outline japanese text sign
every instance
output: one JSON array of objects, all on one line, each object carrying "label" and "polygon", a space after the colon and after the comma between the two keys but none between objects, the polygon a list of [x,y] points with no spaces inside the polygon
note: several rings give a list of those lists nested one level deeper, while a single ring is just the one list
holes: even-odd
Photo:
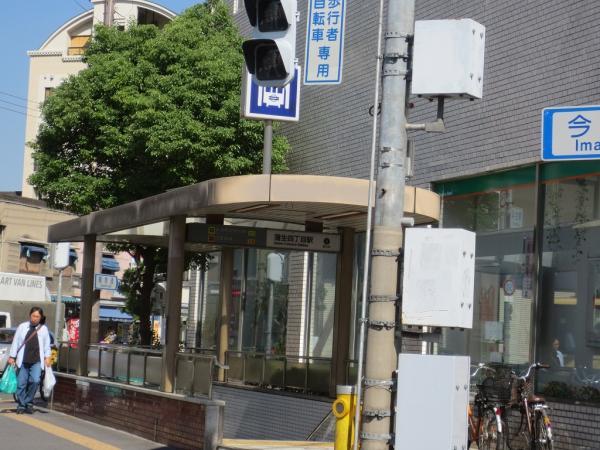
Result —
[{"label": "japanese text sign", "polygon": [[306,56],[304,84],[340,84],[342,79],[343,51],[346,0],[308,0],[308,6]]}]

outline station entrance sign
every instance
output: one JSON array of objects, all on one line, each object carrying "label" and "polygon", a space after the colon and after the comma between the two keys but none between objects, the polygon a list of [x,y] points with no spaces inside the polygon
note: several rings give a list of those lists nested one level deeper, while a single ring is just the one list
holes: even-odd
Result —
[{"label": "station entrance sign", "polygon": [[339,234],[305,232],[299,231],[218,225],[198,224],[187,224],[187,231],[186,242],[231,246],[282,249],[305,251],[330,252],[339,252],[341,248],[341,239]]},{"label": "station entrance sign", "polygon": [[542,161],[600,159],[600,106],[581,106],[579,107],[560,107],[544,109],[542,115]]}]

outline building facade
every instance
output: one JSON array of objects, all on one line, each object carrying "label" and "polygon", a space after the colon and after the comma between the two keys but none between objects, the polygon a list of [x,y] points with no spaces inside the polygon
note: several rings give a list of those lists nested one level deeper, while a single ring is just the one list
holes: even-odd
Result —
[{"label": "building facade", "polygon": [[[477,250],[474,327],[471,331],[446,331],[434,348],[436,353],[470,355],[473,362],[499,362],[512,365],[518,370],[531,361],[546,361],[552,368],[539,374],[536,389],[551,399],[559,422],[556,427],[558,448],[598,448],[600,437],[587,428],[599,426],[600,396],[600,289],[598,244],[600,188],[598,182],[599,165],[592,161],[547,163],[541,161],[541,114],[543,107],[597,104],[600,100],[598,36],[590,31],[600,12],[600,5],[588,0],[575,4],[553,1],[460,1],[416,0],[416,20],[472,18],[487,27],[483,100],[446,100],[446,134],[409,133],[414,149],[414,174],[409,184],[430,188],[442,196],[443,213],[440,226],[465,228],[477,232]],[[288,160],[291,172],[368,177],[375,74],[378,9],[370,2],[347,2],[343,82],[336,86],[302,86],[300,123],[281,125],[280,130],[289,139],[292,149]],[[436,104],[412,95],[409,107],[409,122],[421,123],[435,119]],[[300,1],[297,46],[298,63],[304,64],[308,2]],[[250,31],[242,0],[231,0],[232,14],[244,35]]]}]

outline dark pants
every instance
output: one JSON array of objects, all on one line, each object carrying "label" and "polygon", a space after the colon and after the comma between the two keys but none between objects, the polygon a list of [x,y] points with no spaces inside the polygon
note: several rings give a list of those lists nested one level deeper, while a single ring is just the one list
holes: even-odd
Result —
[{"label": "dark pants", "polygon": [[17,375],[18,383],[16,394],[19,409],[25,409],[28,405],[32,405],[34,398],[39,386],[41,375],[41,365],[40,361],[35,363],[23,363],[19,370]]}]

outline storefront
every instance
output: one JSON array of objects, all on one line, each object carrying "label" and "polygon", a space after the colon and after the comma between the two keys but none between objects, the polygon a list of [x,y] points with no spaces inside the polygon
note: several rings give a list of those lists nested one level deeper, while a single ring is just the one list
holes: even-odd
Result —
[{"label": "storefront", "polygon": [[460,227],[477,232],[474,326],[470,331],[445,331],[438,352],[470,354],[473,362],[499,362],[520,366],[535,360],[550,364],[552,368],[539,374],[538,390],[551,398],[578,401],[600,403],[600,163],[587,162],[542,164],[473,178],[436,184],[436,190],[443,198],[442,226],[446,228]]}]

